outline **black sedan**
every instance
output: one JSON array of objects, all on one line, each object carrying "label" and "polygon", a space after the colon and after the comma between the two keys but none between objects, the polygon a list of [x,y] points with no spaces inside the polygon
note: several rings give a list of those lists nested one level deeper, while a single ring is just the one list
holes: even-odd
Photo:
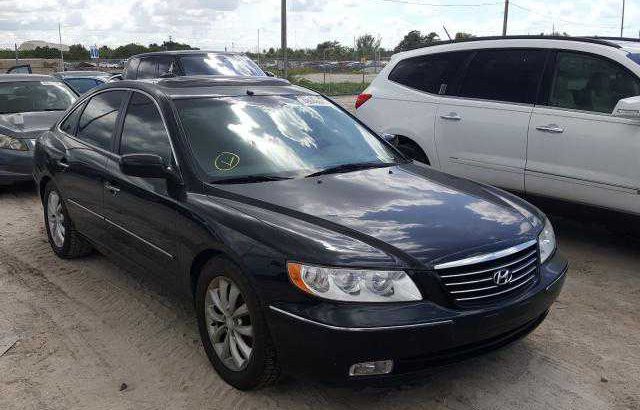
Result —
[{"label": "black sedan", "polygon": [[501,190],[463,180],[411,162],[343,110],[321,96],[281,80],[265,77],[180,78],[111,83],[82,97],[52,130],[37,141],[35,173],[42,199],[47,232],[53,251],[62,258],[80,257],[95,248],[176,282],[194,299],[203,345],[215,369],[228,383],[243,390],[274,383],[282,371],[327,380],[352,381],[401,376],[502,346],[527,334],[542,322],[563,285],[567,263],[557,251],[552,227],[546,217],[532,205]]}]

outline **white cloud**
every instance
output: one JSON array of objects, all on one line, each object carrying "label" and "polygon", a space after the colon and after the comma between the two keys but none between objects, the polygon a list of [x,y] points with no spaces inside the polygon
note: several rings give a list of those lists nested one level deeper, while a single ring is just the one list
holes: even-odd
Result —
[{"label": "white cloud", "polygon": [[[260,28],[261,48],[277,47],[280,39],[280,0],[140,0],[109,2],[102,0],[0,0],[0,47],[12,47],[13,43],[36,39],[57,42],[57,22],[61,21],[63,42],[114,46],[132,42],[147,44],[153,42],[159,43],[171,37],[176,41],[185,42],[203,48],[222,49],[233,45],[236,50],[255,50],[257,46],[257,32]],[[328,40],[337,40],[350,46],[355,36],[368,32],[382,38],[382,46],[392,49],[408,31],[416,29],[426,33],[433,31],[446,38],[442,25],[452,33],[462,31],[480,35],[495,35],[501,33],[503,4],[502,0],[408,0],[404,3],[381,0],[289,0],[289,45],[295,47],[314,47],[317,43]],[[575,35],[617,35],[619,31],[621,0],[584,0],[580,1],[552,0],[515,0],[510,3],[509,34],[535,34],[555,30]],[[640,6],[628,1],[625,34],[636,37],[640,28]],[[415,3],[484,4],[480,7],[440,7],[421,5]]]}]

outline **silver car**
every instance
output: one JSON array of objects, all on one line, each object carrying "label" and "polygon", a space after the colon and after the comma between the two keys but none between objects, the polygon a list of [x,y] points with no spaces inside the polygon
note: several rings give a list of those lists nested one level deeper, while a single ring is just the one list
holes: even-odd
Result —
[{"label": "silver car", "polygon": [[48,130],[60,116],[77,98],[76,94],[63,82],[51,76],[30,74],[1,74],[0,79],[0,185],[5,185],[32,179],[33,151],[35,140],[42,132]]}]

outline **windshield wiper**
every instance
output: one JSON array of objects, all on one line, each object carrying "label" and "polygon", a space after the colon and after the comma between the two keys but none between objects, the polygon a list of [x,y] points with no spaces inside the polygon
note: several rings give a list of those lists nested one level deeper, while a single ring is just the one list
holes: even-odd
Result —
[{"label": "windshield wiper", "polygon": [[278,181],[292,179],[291,177],[285,177],[270,175],[258,175],[254,176],[248,175],[250,176],[235,177],[215,180],[210,183],[215,184],[231,184],[254,183],[263,182]]},{"label": "windshield wiper", "polygon": [[305,178],[308,178],[322,175],[339,173],[348,172],[365,169],[387,167],[392,166],[397,164],[395,163],[366,162],[361,163],[343,164],[327,168],[310,174],[305,176]]}]

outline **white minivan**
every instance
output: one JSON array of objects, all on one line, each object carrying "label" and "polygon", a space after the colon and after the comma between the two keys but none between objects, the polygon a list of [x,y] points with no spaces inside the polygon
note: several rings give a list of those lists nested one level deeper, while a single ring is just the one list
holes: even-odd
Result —
[{"label": "white minivan", "polygon": [[470,41],[450,42],[397,54],[356,101],[356,116],[371,128],[389,138],[401,151],[415,159],[452,174],[481,181],[514,191],[563,199],[640,215],[640,42],[626,39],[517,36],[519,37],[479,38]]}]

